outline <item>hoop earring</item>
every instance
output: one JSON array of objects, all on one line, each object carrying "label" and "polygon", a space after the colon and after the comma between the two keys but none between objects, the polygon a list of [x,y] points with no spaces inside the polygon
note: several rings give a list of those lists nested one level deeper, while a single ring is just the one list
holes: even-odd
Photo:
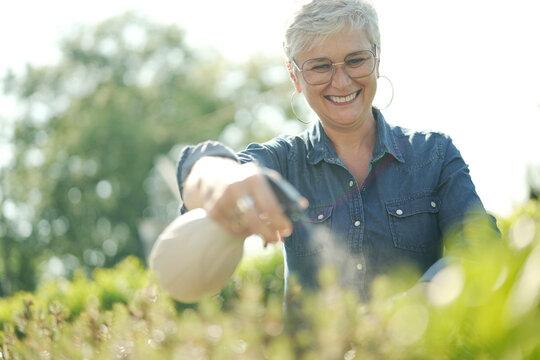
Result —
[{"label": "hoop earring", "polygon": [[303,123],[304,124],[308,124],[312,121],[307,121],[307,122],[302,120],[297,114],[294,107],[293,101],[295,96],[296,96],[297,92],[295,91],[293,91],[290,98],[290,105],[293,113],[297,120]]},{"label": "hoop earring", "polygon": [[386,109],[389,108],[393,101],[394,95],[394,88],[393,84],[390,79],[386,76],[382,75],[379,75],[378,78],[383,78],[388,81],[389,84],[391,89],[391,97],[389,103],[385,106],[381,108],[377,106],[374,105],[374,107],[381,111]]}]

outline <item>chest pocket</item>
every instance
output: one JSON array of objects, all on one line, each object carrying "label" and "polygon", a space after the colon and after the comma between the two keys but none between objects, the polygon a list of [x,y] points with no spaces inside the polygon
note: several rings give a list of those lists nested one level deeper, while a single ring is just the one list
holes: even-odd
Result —
[{"label": "chest pocket", "polygon": [[424,252],[432,248],[440,243],[440,234],[437,215],[440,207],[440,199],[432,193],[422,193],[405,200],[393,201],[386,202],[386,209],[393,241],[395,247],[418,252]]},{"label": "chest pocket", "polygon": [[318,253],[324,248],[324,244],[329,238],[331,229],[333,206],[324,206],[312,207],[310,206],[306,211],[307,219],[301,223],[295,224],[293,233],[284,242],[286,250],[297,256],[310,256]]}]

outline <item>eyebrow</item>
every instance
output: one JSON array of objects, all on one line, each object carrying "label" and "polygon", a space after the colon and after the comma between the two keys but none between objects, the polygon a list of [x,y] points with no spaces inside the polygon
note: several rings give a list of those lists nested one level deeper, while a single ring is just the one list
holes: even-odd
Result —
[{"label": "eyebrow", "polygon": [[[375,57],[377,56],[376,51],[376,45],[375,48],[375,54],[372,49],[365,49],[354,51],[345,55],[346,56],[342,59],[345,60],[348,56],[362,52],[368,51],[373,53]],[[330,60],[333,64],[334,63],[333,60],[328,57],[319,57],[315,58],[311,58],[306,60],[302,63],[302,67],[307,61],[326,60]],[[297,60],[293,59],[295,62],[296,64],[296,61]]]},{"label": "eyebrow", "polygon": [[317,57],[319,58],[314,58],[308,59],[305,61],[304,62],[304,63],[308,61],[321,60],[328,60],[333,61],[330,58],[326,57]]}]

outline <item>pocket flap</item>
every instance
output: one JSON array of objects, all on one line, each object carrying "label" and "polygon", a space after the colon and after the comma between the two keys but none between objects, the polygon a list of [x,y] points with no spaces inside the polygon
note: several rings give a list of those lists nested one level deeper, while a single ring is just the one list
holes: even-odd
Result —
[{"label": "pocket flap", "polygon": [[399,218],[406,217],[421,213],[438,213],[440,206],[441,202],[439,198],[433,195],[425,195],[421,196],[412,198],[405,200],[388,202],[386,205],[386,209],[389,215]]},{"label": "pocket flap", "polygon": [[331,216],[333,207],[331,206],[319,206],[317,207],[309,207],[306,212],[307,214],[307,221],[314,223],[321,223],[327,220]]}]

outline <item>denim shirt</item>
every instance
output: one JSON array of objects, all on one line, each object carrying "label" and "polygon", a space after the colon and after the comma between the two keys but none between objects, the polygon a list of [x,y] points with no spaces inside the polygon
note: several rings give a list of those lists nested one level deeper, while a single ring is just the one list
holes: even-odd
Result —
[{"label": "denim shirt", "polygon": [[318,286],[318,274],[322,265],[330,264],[336,267],[342,285],[354,287],[364,297],[369,295],[369,286],[374,278],[400,265],[412,265],[423,275],[421,280],[429,280],[445,264],[442,258],[444,235],[456,226],[460,226],[472,208],[481,213],[485,213],[469,174],[468,167],[448,136],[432,132],[415,132],[387,123],[379,110],[373,109],[376,124],[376,141],[365,180],[360,185],[348,170],[319,122],[297,136],[280,136],[262,144],[251,144],[243,151],[236,153],[218,142],[207,142],[183,149],[178,168],[178,181],[182,193],[182,183],[196,160],[205,155],[229,157],[243,163],[255,161],[262,166],[276,170],[308,199],[307,222],[295,225],[292,235],[284,240],[285,288],[287,292],[290,276],[294,275],[303,287],[314,288]]}]

